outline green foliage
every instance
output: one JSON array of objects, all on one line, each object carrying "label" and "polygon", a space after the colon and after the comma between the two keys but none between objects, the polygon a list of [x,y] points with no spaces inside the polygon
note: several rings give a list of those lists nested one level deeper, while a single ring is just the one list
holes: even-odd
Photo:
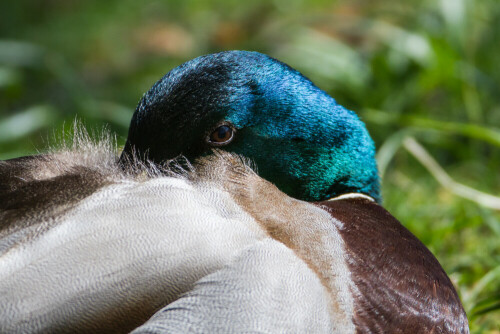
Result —
[{"label": "green foliage", "polygon": [[33,153],[47,146],[49,139],[77,116],[90,127],[101,127],[105,123],[118,134],[119,143],[123,144],[132,112],[141,95],[170,68],[199,55],[229,49],[257,50],[285,61],[305,74],[345,106],[358,112],[367,125],[378,146],[384,148],[378,159],[384,171],[383,190],[386,207],[431,249],[456,284],[469,316],[473,333],[498,333],[500,320],[500,213],[459,197],[445,188],[401,146],[406,135],[412,135],[424,146],[453,179],[470,187],[496,195],[500,194],[500,68],[498,64],[500,28],[500,4],[497,0],[355,1],[298,0],[250,1],[222,0],[154,1],[110,0],[62,1],[7,0],[0,3],[0,159]]}]

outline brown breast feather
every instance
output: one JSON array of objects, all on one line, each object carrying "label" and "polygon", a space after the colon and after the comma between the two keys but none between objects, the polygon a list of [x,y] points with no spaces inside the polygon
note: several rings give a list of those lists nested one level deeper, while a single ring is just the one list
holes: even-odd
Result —
[{"label": "brown breast feather", "polygon": [[421,242],[387,211],[377,204],[365,199],[349,199],[316,203],[344,224],[340,231],[349,259],[348,264],[352,274],[352,279],[358,291],[354,293],[354,322],[358,333],[468,333],[468,322],[459,298],[450,280],[435,257]]}]

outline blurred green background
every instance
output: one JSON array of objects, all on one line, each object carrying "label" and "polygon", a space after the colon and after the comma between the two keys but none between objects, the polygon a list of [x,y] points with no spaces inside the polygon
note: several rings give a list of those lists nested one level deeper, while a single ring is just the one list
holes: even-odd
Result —
[{"label": "blurred green background", "polygon": [[264,1],[210,0],[159,1],[99,0],[5,0],[0,2],[0,160],[43,151],[65,129],[69,132],[76,115],[90,128],[101,128],[105,123],[118,134],[118,143],[123,144],[134,107],[143,93],[169,69],[199,55],[230,49],[256,50],[277,58],[298,69],[345,106],[356,111],[366,123],[378,147],[385,206],[428,246],[437,257],[457,287],[467,311],[473,333],[500,333],[500,198],[500,165],[500,0],[361,1],[285,0]]}]

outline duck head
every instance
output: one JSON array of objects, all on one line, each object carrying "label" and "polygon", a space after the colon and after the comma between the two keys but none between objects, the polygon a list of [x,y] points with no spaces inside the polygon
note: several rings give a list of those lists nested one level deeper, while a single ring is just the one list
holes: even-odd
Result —
[{"label": "duck head", "polygon": [[128,138],[121,157],[122,161],[132,154],[159,164],[181,155],[194,162],[198,157],[213,153],[214,148],[236,153],[249,158],[255,162],[260,176],[272,182],[281,190],[290,196],[308,201],[318,201],[353,192],[366,194],[380,201],[379,180],[376,164],[374,144],[364,125],[354,112],[347,110],[297,71],[275,59],[256,52],[230,51],[200,57],[185,63],[172,70],[156,83],[142,98],[132,118]]}]

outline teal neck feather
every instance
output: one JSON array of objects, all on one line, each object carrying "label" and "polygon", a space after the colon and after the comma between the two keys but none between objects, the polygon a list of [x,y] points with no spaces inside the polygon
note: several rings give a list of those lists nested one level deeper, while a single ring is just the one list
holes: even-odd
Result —
[{"label": "teal neck feather", "polygon": [[356,114],[337,104],[335,100],[294,69],[270,57],[254,52],[232,51],[197,58],[172,70],[152,87],[142,99],[132,120],[124,155],[129,154],[135,149],[139,154],[158,163],[182,154],[191,160],[211,152],[211,148],[205,141],[206,136],[219,122],[228,122],[236,128],[234,140],[222,149],[240,154],[255,161],[260,175],[273,183],[290,196],[309,201],[319,201],[350,192],[364,193],[380,201],[379,181],[375,159],[374,144],[365,127]]}]

